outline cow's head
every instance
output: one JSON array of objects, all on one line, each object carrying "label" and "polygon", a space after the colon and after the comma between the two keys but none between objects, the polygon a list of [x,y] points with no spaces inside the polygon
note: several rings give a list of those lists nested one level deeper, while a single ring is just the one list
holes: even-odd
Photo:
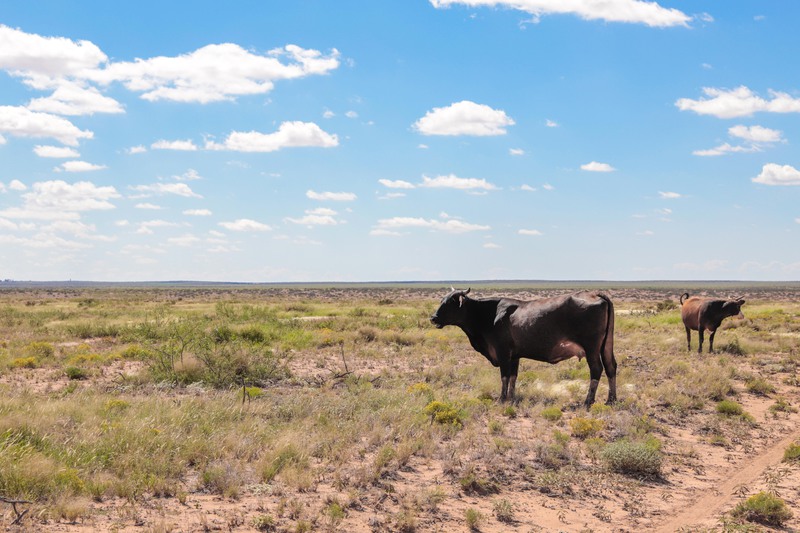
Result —
[{"label": "cow's head", "polygon": [[741,298],[737,298],[726,301],[723,305],[723,309],[725,316],[729,317],[734,316],[739,319],[743,319],[745,317],[741,311],[741,307],[745,302],[745,300]]},{"label": "cow's head", "polygon": [[431,322],[438,328],[442,328],[447,325],[452,325],[456,323],[460,315],[460,311],[467,294],[471,291],[469,288],[466,290],[460,290],[452,289],[442,300],[439,307],[430,318]]}]

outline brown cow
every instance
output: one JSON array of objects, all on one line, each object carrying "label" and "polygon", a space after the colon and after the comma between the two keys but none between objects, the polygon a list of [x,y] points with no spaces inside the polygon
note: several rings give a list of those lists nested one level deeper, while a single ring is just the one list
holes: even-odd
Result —
[{"label": "brown cow", "polygon": [[682,319],[685,327],[687,339],[687,349],[691,351],[691,330],[699,331],[699,342],[698,353],[702,353],[702,347],[705,330],[710,332],[709,343],[709,353],[713,353],[713,343],[716,332],[724,318],[734,316],[741,319],[745,317],[741,311],[741,306],[746,302],[742,298],[726,300],[696,297],[689,297],[689,293],[684,293],[680,298]]},{"label": "brown cow", "polygon": [[450,325],[459,326],[466,334],[473,348],[484,356],[501,371],[501,401],[513,399],[520,358],[528,358],[553,364],[573,357],[586,358],[590,371],[590,383],[585,403],[587,409],[593,404],[601,375],[605,369],[609,387],[608,403],[616,402],[616,362],[613,349],[614,311],[611,299],[603,293],[583,292],[564,296],[527,301],[508,298],[490,298],[472,299],[467,296],[469,290],[453,290],[442,299],[442,302],[430,320],[438,329]]}]

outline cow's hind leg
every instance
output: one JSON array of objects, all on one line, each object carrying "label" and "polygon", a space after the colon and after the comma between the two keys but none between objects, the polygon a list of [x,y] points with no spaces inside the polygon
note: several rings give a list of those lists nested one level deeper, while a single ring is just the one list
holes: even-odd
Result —
[{"label": "cow's hind leg", "polygon": [[613,348],[606,347],[603,354],[603,364],[608,382],[609,388],[607,401],[606,403],[610,405],[617,401],[616,388],[616,373],[617,365],[613,351]]},{"label": "cow's hind leg", "polygon": [[511,359],[501,365],[501,401],[512,400],[514,399],[515,391],[515,385],[518,373],[519,363],[519,359]]},{"label": "cow's hind leg", "polygon": [[700,326],[698,332],[699,330],[699,340],[698,353],[702,353],[702,347],[704,339],[704,330],[703,326]]},{"label": "cow's hind leg", "polygon": [[687,326],[685,326],[687,341],[687,350],[690,351],[691,349],[691,329]]}]

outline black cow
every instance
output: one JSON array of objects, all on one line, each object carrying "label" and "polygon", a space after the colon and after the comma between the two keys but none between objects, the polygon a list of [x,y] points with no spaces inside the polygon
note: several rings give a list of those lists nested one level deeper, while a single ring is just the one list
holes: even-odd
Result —
[{"label": "black cow", "polygon": [[741,311],[741,307],[746,301],[740,298],[726,300],[696,297],[689,297],[689,293],[684,293],[680,298],[682,320],[685,326],[687,341],[687,349],[691,351],[691,329],[699,332],[698,354],[702,352],[702,346],[704,338],[704,331],[709,331],[709,353],[713,353],[713,343],[716,332],[724,318],[734,316],[741,319],[745,317]]},{"label": "black cow", "polygon": [[469,290],[453,290],[443,298],[439,307],[430,320],[438,328],[450,325],[458,326],[465,332],[473,348],[484,356],[501,371],[501,400],[513,399],[520,358],[528,358],[554,364],[572,357],[587,358],[591,380],[585,403],[587,409],[594,403],[596,391],[604,368],[609,382],[608,404],[616,401],[616,362],[613,351],[614,313],[612,301],[605,294],[585,292],[530,301],[507,298],[490,298],[472,299],[467,296]]}]

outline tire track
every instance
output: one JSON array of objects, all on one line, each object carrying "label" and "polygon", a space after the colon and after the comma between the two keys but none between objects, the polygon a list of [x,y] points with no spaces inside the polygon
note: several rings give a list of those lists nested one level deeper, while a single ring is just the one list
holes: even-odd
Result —
[{"label": "tire track", "polygon": [[742,468],[725,479],[720,485],[711,487],[702,493],[692,505],[682,510],[654,531],[661,533],[672,533],[684,527],[695,525],[712,517],[716,518],[721,508],[733,501],[736,497],[734,491],[741,485],[748,485],[758,480],[766,469],[782,461],[784,451],[791,444],[800,438],[800,430],[797,430],[769,447],[768,449],[745,464]]}]

